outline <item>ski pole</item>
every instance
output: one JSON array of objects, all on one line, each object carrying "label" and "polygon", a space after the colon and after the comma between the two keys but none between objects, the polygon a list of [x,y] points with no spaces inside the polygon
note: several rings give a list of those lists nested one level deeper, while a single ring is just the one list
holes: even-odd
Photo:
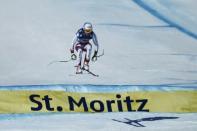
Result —
[{"label": "ski pole", "polygon": [[51,61],[48,65],[48,66],[55,63],[62,62],[66,63],[72,61],[72,59],[68,59],[70,60],[62,60],[58,61],[54,60],[56,61]]}]

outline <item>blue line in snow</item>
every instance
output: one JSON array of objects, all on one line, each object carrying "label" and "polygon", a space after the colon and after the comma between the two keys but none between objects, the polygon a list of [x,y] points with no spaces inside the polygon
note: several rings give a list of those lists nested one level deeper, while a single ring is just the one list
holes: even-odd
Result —
[{"label": "blue line in snow", "polygon": [[71,85],[65,84],[58,84],[56,85],[22,85],[4,86],[0,86],[0,91],[3,90],[54,90],[58,91],[75,92],[96,92],[100,93],[119,92],[138,91],[190,91],[195,91],[197,90],[197,86],[182,85],[176,84],[172,84],[150,85],[75,85],[69,84]]},{"label": "blue line in snow", "polygon": [[174,22],[174,21],[167,18],[154,9],[149,6],[144,2],[142,1],[144,0],[133,0],[134,2],[145,10],[147,11],[154,16],[170,25],[171,26],[175,27],[175,28],[191,37],[195,39],[197,39],[197,34],[196,34],[193,32],[192,32],[184,27]]},{"label": "blue line in snow", "polygon": [[110,26],[114,26],[125,27],[138,28],[172,28],[172,26],[170,25],[154,25],[150,26],[152,25],[149,26],[135,25],[124,24],[110,23],[100,23],[96,25]]},{"label": "blue line in snow", "polygon": [[54,115],[52,116],[56,115],[69,114],[73,114],[71,113],[66,113],[60,112],[62,113],[58,112],[53,112],[49,113],[51,112],[47,113],[45,112],[43,113],[35,113],[21,114],[19,113],[18,115],[17,113],[13,114],[14,113],[6,114],[0,114],[0,121],[3,120],[17,120],[23,118],[27,118],[40,117],[47,116],[48,117],[50,115]]}]

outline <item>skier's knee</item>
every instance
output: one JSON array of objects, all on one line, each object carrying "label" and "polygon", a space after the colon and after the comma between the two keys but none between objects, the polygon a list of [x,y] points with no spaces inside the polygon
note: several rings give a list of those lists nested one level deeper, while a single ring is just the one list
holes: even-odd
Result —
[{"label": "skier's knee", "polygon": [[92,45],[91,44],[87,44],[86,46],[86,50],[91,50],[92,49]]}]

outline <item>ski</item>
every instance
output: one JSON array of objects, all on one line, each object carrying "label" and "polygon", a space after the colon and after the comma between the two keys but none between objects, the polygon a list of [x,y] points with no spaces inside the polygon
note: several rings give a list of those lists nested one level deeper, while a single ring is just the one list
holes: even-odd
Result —
[{"label": "ski", "polygon": [[92,76],[99,77],[99,75],[95,74],[89,70],[87,70],[83,68],[81,69],[83,70],[92,75]]}]

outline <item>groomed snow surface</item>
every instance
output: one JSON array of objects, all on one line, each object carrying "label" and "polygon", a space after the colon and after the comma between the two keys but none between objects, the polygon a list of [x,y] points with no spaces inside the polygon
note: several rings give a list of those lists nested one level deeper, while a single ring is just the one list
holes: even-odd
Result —
[{"label": "groomed snow surface", "polygon": [[[158,85],[163,84],[196,85],[197,81],[197,40],[186,33],[183,32],[177,28],[177,24],[190,32],[196,33],[196,18],[195,9],[196,1],[192,0],[186,1],[182,0],[161,2],[160,0],[143,0],[147,5],[161,13],[162,18],[165,17],[170,23],[162,20],[152,14],[132,0],[101,0],[97,1],[91,0],[85,0],[81,1],[77,0],[42,0],[20,0],[16,1],[12,0],[0,0],[0,58],[1,62],[0,67],[0,85],[10,85],[61,84],[114,84],[123,85],[127,84]],[[88,74],[80,75],[75,75],[75,68],[76,62],[62,63],[55,63],[49,66],[48,65],[51,61],[58,60],[68,60],[70,57],[71,42],[77,30],[82,26],[85,21],[89,21],[93,23],[95,32],[97,34],[100,45],[100,53],[105,49],[105,55],[96,62],[90,62],[90,68],[94,73],[99,74],[99,78],[95,78]],[[168,9],[169,6],[174,8]]]},{"label": "groomed snow surface", "polygon": [[[109,113],[89,114],[83,113],[81,114],[77,113],[71,114],[73,113],[67,114],[51,114],[39,115],[41,114],[33,115],[0,115],[0,130],[3,131],[154,131],[158,130],[163,131],[195,131],[197,128],[197,118],[195,113],[184,114],[166,113]],[[128,123],[121,123],[126,122]]]},{"label": "groomed snow surface", "polygon": [[[148,85],[153,85],[156,87],[162,85],[169,85],[197,87],[197,42],[196,38],[197,28],[197,17],[195,9],[197,6],[196,0],[137,0],[108,0],[84,0],[82,1],[76,0],[0,0],[0,58],[1,62],[0,67],[0,86],[8,85],[67,84],[100,84],[104,85],[115,84],[119,85],[123,84]],[[101,131],[151,131],[155,130],[168,131],[197,131],[197,113],[180,114],[172,113],[105,113],[95,114],[63,113],[61,114],[46,114],[0,115],[0,131],[82,131],[92,131],[96,130]],[[90,63],[90,69],[99,75],[98,79],[88,74],[80,75],[75,75],[74,62],[66,63],[58,63],[48,66],[46,65],[54,60],[64,60],[70,58],[69,50],[72,39],[76,31],[86,21],[92,22],[100,44],[100,52],[105,48],[105,55],[99,59],[96,63]]]}]

